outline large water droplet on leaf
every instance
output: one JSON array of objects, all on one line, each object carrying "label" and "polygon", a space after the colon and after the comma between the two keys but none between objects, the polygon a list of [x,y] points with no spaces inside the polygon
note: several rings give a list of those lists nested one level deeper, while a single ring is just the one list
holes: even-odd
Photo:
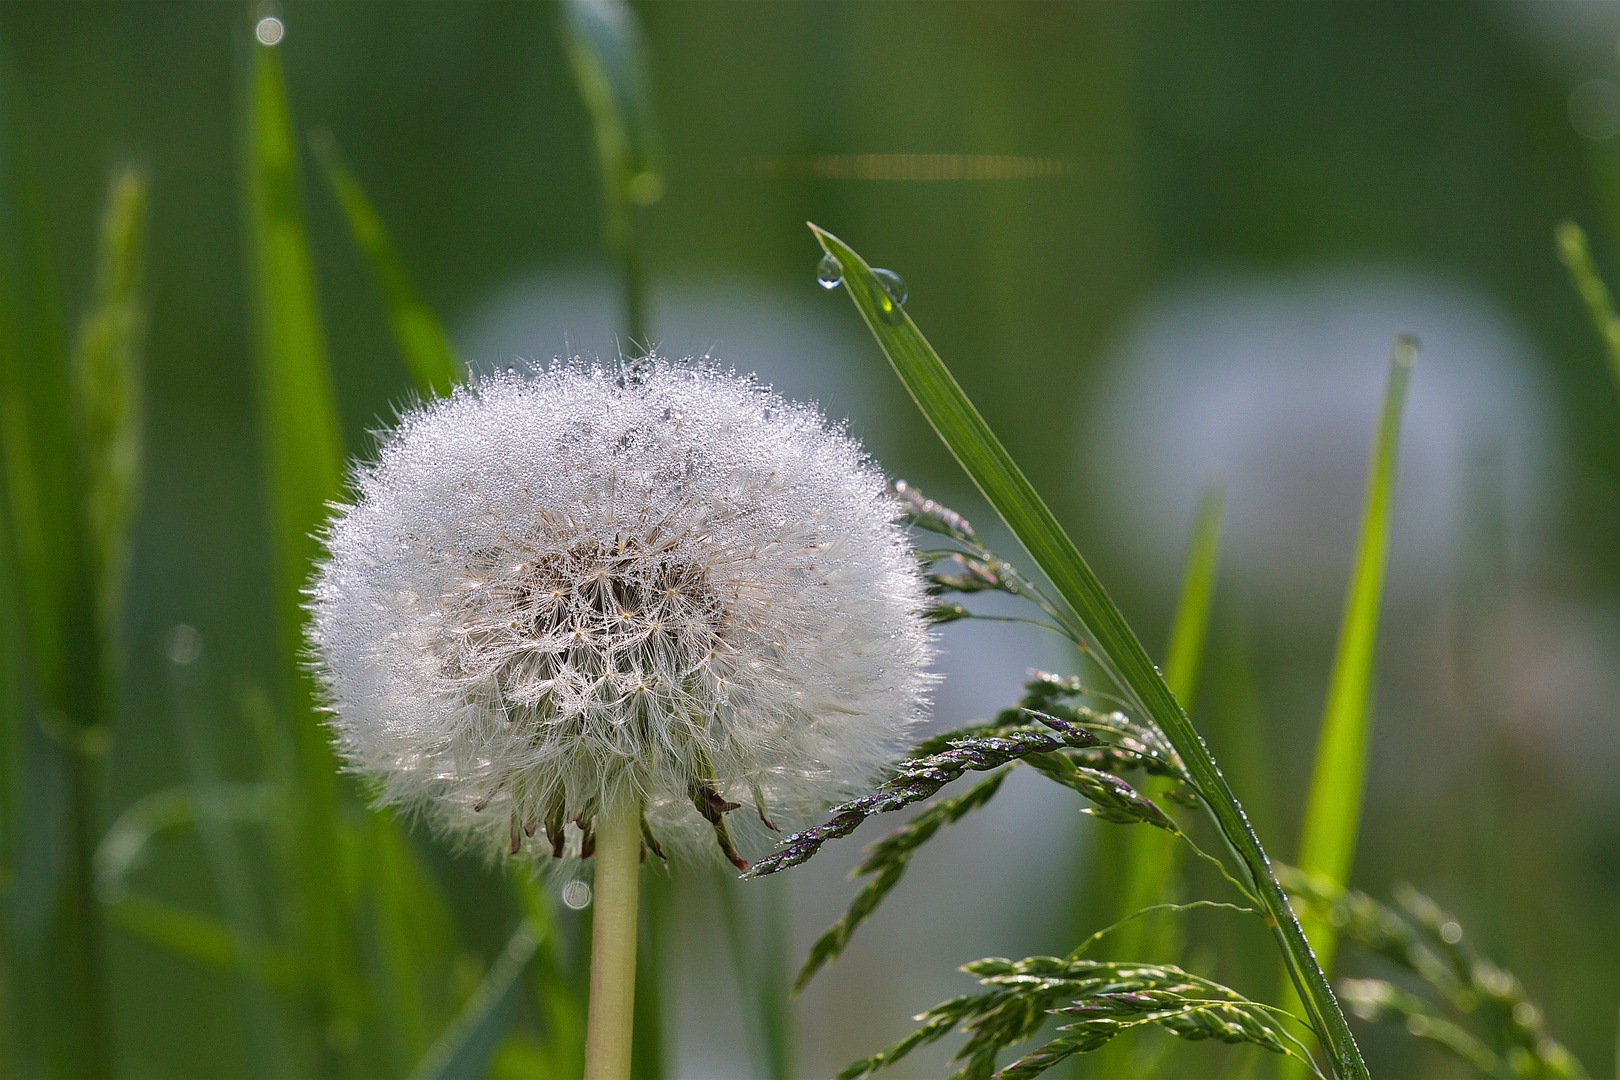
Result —
[{"label": "large water droplet on leaf", "polygon": [[894,271],[879,267],[874,267],[872,272],[882,286],[887,302],[881,305],[881,313],[886,321],[892,324],[899,324],[903,318],[903,307],[908,295],[907,288],[902,278]]},{"label": "large water droplet on leaf", "polygon": [[831,290],[839,286],[842,282],[842,271],[841,264],[831,253],[823,255],[817,266],[816,274],[818,283],[825,289]]}]

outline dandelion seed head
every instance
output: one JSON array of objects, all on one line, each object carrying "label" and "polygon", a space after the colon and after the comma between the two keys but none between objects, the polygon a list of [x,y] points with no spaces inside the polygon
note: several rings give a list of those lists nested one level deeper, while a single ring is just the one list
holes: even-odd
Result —
[{"label": "dandelion seed head", "polygon": [[882,476],[854,440],[811,407],[786,401],[751,380],[707,366],[651,360],[623,370],[573,361],[541,372],[495,374],[404,414],[373,460],[355,471],[353,502],[336,508],[310,594],[310,640],[341,756],[373,784],[380,802],[425,814],[446,831],[487,852],[589,853],[596,809],[626,796],[644,800],[654,848],[716,850],[714,820],[735,804],[749,805],[755,832],[774,815],[797,821],[858,788],[889,760],[926,705],[931,648],[923,617],[925,588]]}]

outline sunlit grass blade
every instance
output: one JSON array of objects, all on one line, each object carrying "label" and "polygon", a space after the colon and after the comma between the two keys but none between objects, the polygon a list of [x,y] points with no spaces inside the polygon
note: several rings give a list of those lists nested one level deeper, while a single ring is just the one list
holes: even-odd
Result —
[{"label": "sunlit grass blade", "polygon": [[315,710],[312,685],[300,662],[303,650],[301,592],[319,548],[315,534],[328,502],[341,494],[343,457],[339,423],[322,330],[312,258],[306,238],[298,182],[298,158],[279,55],[275,48],[251,44],[243,106],[242,174],[251,302],[255,339],[256,392],[274,568],[273,581],[286,715],[291,718],[298,769],[296,821],[299,868],[294,916],[298,955],[309,966],[308,979],[317,1001],[316,1027],[357,1029],[359,974],[348,909],[334,869],[339,863],[336,815],[338,768],[326,731]]},{"label": "sunlit grass blade", "polygon": [[632,343],[647,344],[645,288],[636,234],[635,208],[657,202],[664,190],[646,55],[637,16],[626,0],[563,0],[559,8],[562,36],[576,81],[590,117],[602,184],[604,238],[609,253],[618,260],[625,285],[626,329]]},{"label": "sunlit grass blade", "polygon": [[445,1032],[410,1075],[410,1080],[481,1080],[521,1000],[522,972],[536,953],[538,942],[530,923],[526,919],[511,938],[484,979]]},{"label": "sunlit grass blade", "polygon": [[1073,544],[919,330],[862,258],[837,238],[811,224],[823,248],[841,267],[844,286],[906,387],[935,430],[1072,610],[1060,612],[1070,631],[1083,640],[1128,697],[1163,730],[1185,762],[1225,840],[1250,874],[1334,1073],[1341,1080],[1367,1080],[1367,1071],[1338,1003],[1282,891],[1270,873],[1268,858],[1204,743],[1129,626]]},{"label": "sunlit grass blade", "polygon": [[[1390,366],[1379,424],[1369,465],[1360,535],[1343,613],[1305,813],[1298,858],[1299,869],[1343,886],[1349,877],[1358,833],[1372,718],[1370,703],[1398,457],[1400,426],[1408,383],[1417,353],[1416,339],[1402,337],[1396,344]],[[1326,970],[1332,967],[1338,939],[1332,925],[1319,917],[1302,920],[1319,963]],[[1301,1075],[1296,1067],[1284,1066],[1284,1075]]]},{"label": "sunlit grass blade", "polygon": [[126,165],[113,171],[103,216],[94,291],[77,336],[72,360],[73,394],[84,472],[84,525],[88,531],[87,548],[97,594],[95,601],[103,646],[103,692],[110,695],[117,666],[116,651],[131,529],[139,497],[142,429],[142,350],[146,318],[142,282],[149,181],[141,170]]},{"label": "sunlit grass blade", "polygon": [[366,258],[386,308],[389,325],[397,346],[420,390],[427,395],[445,395],[465,373],[435,313],[420,296],[396,250],[383,221],[341,153],[331,132],[322,129],[312,134],[310,142],[331,189],[344,214],[354,240]]},{"label": "sunlit grass blade", "polygon": [[[1396,481],[1400,427],[1407,388],[1417,353],[1416,339],[1402,337],[1395,346],[1369,470],[1360,535],[1337,644],[1302,833],[1298,863],[1300,869],[1344,885],[1352,863],[1360,817],[1371,718],[1370,705],[1377,637]],[[1322,966],[1331,967],[1334,948],[1331,926],[1314,922],[1306,928]]]},{"label": "sunlit grass blade", "polygon": [[1575,222],[1567,220],[1560,223],[1555,233],[1560,257],[1570,274],[1573,284],[1587,307],[1589,315],[1605,349],[1611,376],[1620,392],[1620,316],[1616,313],[1611,293],[1595,266],[1585,232]]}]

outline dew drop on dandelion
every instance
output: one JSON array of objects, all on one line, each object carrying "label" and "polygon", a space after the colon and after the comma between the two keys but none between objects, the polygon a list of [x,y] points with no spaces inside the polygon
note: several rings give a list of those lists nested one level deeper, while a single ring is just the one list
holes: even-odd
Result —
[{"label": "dew drop on dandelion", "polygon": [[582,880],[572,880],[563,886],[561,893],[564,904],[571,909],[580,910],[588,906],[592,898],[592,891],[590,885]]},{"label": "dew drop on dandelion", "polygon": [[841,265],[835,257],[829,253],[823,255],[817,266],[817,282],[825,289],[830,290],[838,287],[842,282],[842,270]]},{"label": "dew drop on dandelion", "polygon": [[272,15],[259,19],[255,27],[255,37],[262,44],[266,46],[275,46],[284,38],[285,28],[282,20]]}]

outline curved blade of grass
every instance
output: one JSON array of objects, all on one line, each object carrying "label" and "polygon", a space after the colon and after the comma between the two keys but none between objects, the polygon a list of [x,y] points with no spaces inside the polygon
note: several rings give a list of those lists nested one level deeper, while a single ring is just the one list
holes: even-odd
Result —
[{"label": "curved blade of grass", "polygon": [[1225,840],[1250,875],[1334,1073],[1339,1080],[1369,1080],[1367,1071],[1338,1003],[1284,895],[1271,873],[1267,856],[1210,753],[1141,644],[1067,535],[902,307],[896,304],[862,258],[835,236],[810,225],[825,251],[841,264],[844,286],[912,397],[957,460],[1073,610],[1059,611],[1070,630],[1087,641],[1126,695],[1163,730],[1185,762]]},{"label": "curved blade of grass", "polygon": [[[1359,820],[1371,719],[1369,706],[1396,477],[1400,426],[1406,392],[1417,351],[1416,339],[1402,337],[1396,344],[1390,366],[1379,425],[1369,467],[1360,538],[1341,623],[1302,834],[1298,864],[1302,871],[1344,884],[1351,869]],[[1331,967],[1335,938],[1329,923],[1307,923],[1307,932],[1324,968]]]},{"label": "curved blade of grass", "polygon": [[655,203],[662,196],[663,184],[647,60],[637,17],[626,0],[563,0],[560,6],[560,28],[579,91],[590,116],[602,182],[604,240],[609,253],[620,262],[625,285],[627,331],[632,343],[647,344],[645,287],[636,237],[635,208]]},{"label": "curved blade of grass", "polygon": [[1620,391],[1620,315],[1616,314],[1611,293],[1599,274],[1592,258],[1586,234],[1575,222],[1567,220],[1558,225],[1555,235],[1560,257],[1570,274],[1573,284],[1587,307],[1589,315],[1605,348],[1609,368],[1617,390]]},{"label": "curved blade of grass", "polygon": [[486,1074],[489,1064],[515,1012],[521,997],[523,972],[537,951],[539,942],[529,922],[524,920],[488,973],[448,1028],[410,1075],[410,1080],[479,1080]]},{"label": "curved blade of grass", "polygon": [[298,955],[309,965],[307,976],[325,1014],[318,1021],[357,1025],[357,953],[335,867],[340,866],[336,815],[338,764],[314,705],[313,688],[301,665],[304,615],[301,592],[320,547],[314,536],[327,506],[342,490],[342,449],[338,417],[323,338],[312,259],[305,233],[298,182],[298,157],[277,48],[252,44],[248,63],[241,160],[251,306],[255,335],[256,391],[274,567],[274,588],[283,685],[298,767],[296,823],[298,869],[292,915]]},{"label": "curved blade of grass", "polygon": [[323,129],[312,134],[309,140],[331,189],[342,210],[355,242],[366,258],[386,307],[389,325],[398,348],[421,391],[427,395],[446,395],[465,373],[435,313],[421,297],[410,278],[382,220],[341,153],[331,132]]}]

